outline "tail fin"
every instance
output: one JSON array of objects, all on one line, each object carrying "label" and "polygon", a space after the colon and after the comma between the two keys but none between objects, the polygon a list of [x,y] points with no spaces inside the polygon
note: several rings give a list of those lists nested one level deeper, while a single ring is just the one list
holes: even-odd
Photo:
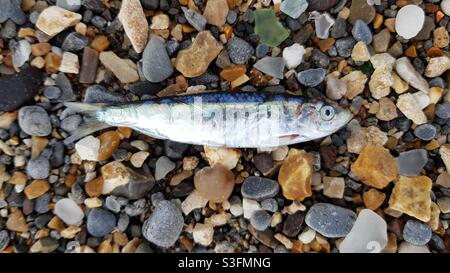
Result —
[{"label": "tail fin", "polygon": [[107,104],[93,104],[85,103],[69,102],[65,102],[64,105],[75,112],[86,115],[91,118],[84,123],[74,132],[67,138],[63,141],[66,145],[93,133],[113,126],[102,122],[97,119],[96,115],[98,111],[104,109]]}]

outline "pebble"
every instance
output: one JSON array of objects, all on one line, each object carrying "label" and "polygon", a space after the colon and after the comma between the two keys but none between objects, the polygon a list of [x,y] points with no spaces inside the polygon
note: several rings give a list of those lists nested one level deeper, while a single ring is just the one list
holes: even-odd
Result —
[{"label": "pebble", "polygon": [[297,76],[298,81],[303,85],[310,87],[314,87],[322,83],[325,78],[326,72],[326,70],[322,68],[317,68],[315,69],[311,69],[299,72]]},{"label": "pebble", "polygon": [[76,150],[78,155],[80,156],[81,160],[84,160],[97,161],[99,153],[100,145],[100,141],[99,139],[92,136],[88,136],[80,140],[75,144],[75,148]]},{"label": "pebble", "polygon": [[347,58],[351,56],[353,48],[356,43],[356,41],[351,37],[347,37],[343,38],[337,39],[335,45],[338,55],[342,57]]},{"label": "pebble", "polygon": [[366,75],[360,71],[353,71],[340,79],[343,81],[347,84],[347,91],[345,95],[345,97],[349,99],[353,99],[364,91],[365,85],[368,79]]},{"label": "pebble", "polygon": [[0,4],[2,6],[2,10],[0,13],[0,23],[3,23],[9,19],[10,19],[15,23],[18,25],[23,25],[26,21],[26,16],[21,7],[21,1],[19,0],[9,0],[4,1],[1,1]]},{"label": "pebble", "polygon": [[[160,156],[156,162],[155,169],[155,180],[157,180],[157,181],[165,178],[167,174],[171,172],[176,166],[176,164],[169,159],[169,158],[165,156]],[[146,153],[148,157],[149,153],[147,152],[140,152],[142,153]]]},{"label": "pebble", "polygon": [[181,7],[182,10],[186,19],[189,23],[192,26],[198,31],[200,32],[204,30],[206,26],[207,20],[200,14],[192,10],[185,7]]},{"label": "pebble", "polygon": [[49,183],[45,180],[35,180],[25,187],[24,192],[27,198],[27,199],[31,200],[39,197],[46,193],[50,188],[50,187]]},{"label": "pebble", "polygon": [[261,210],[261,207],[259,203],[255,200],[244,198],[243,197],[242,203],[243,215],[245,219],[251,219],[252,216],[254,212]]},{"label": "pebble", "polygon": [[416,36],[421,30],[424,24],[425,18],[425,14],[422,8],[415,5],[406,5],[400,9],[397,13],[395,21],[395,29],[397,33],[401,36],[406,39],[410,39]]},{"label": "pebble", "polygon": [[408,220],[405,225],[403,229],[403,237],[405,241],[411,243],[411,244],[420,246],[425,245],[429,242],[432,236],[432,231],[429,225],[423,223],[416,220]]},{"label": "pebble", "polygon": [[328,13],[325,13],[321,14],[316,11],[314,11],[310,13],[310,18],[314,19],[315,23],[315,30],[317,37],[321,39],[325,39],[329,38],[329,35],[330,29],[333,25],[335,21],[334,20]]},{"label": "pebble", "polygon": [[279,186],[277,181],[267,178],[259,177],[255,176],[251,176],[246,178],[243,183],[241,187],[241,195],[245,198],[253,199],[259,201],[270,198],[274,197],[278,194],[279,190]]},{"label": "pebble", "polygon": [[351,230],[357,217],[355,213],[351,210],[327,203],[316,203],[310,208],[305,217],[305,221],[308,226],[322,235],[328,238],[337,238],[346,236]]},{"label": "pebble", "polygon": [[209,65],[219,54],[222,51],[223,47],[212,35],[209,31],[203,31],[198,33],[194,40],[189,48],[179,51],[174,64],[177,70],[182,73],[186,77],[191,78],[199,76],[205,73]]},{"label": "pebble", "polygon": [[450,188],[450,174],[448,172],[444,172],[440,174],[439,175],[436,180],[436,184],[437,184],[446,188]]},{"label": "pebble", "polygon": [[428,158],[426,150],[422,149],[416,149],[405,152],[400,153],[400,155],[396,158],[399,169],[399,174],[405,176],[415,176],[419,175],[423,168],[426,164],[428,162]]},{"label": "pebble", "polygon": [[78,57],[76,54],[69,52],[64,52],[59,69],[60,72],[67,73],[78,74],[79,72],[79,62]]},{"label": "pebble", "polygon": [[170,20],[168,15],[161,13],[160,14],[156,14],[156,15],[152,17],[152,24],[150,25],[150,29],[160,30],[167,29],[169,26]]},{"label": "pebble", "polygon": [[351,230],[344,239],[339,246],[339,253],[380,253],[386,246],[388,242],[386,221],[376,213],[369,209],[362,209],[360,212]]},{"label": "pebble", "polygon": [[288,215],[286,219],[283,224],[282,233],[289,237],[296,237],[299,233],[303,225],[305,217],[305,213],[303,212],[298,211],[296,212]]},{"label": "pebble", "polygon": [[300,17],[300,15],[304,13],[308,7],[308,5],[309,5],[307,0],[286,0],[281,3],[280,8],[281,12],[282,12],[287,15],[294,19],[296,19]]},{"label": "pebble", "polygon": [[16,208],[12,208],[10,214],[9,212],[8,218],[6,222],[6,228],[11,231],[23,232],[27,232],[29,229],[28,224],[27,226],[26,220],[23,214],[20,210]]},{"label": "pebble", "polygon": [[213,166],[218,163],[222,164],[224,166],[229,170],[234,169],[239,161],[241,154],[239,150],[238,149],[219,147],[204,146],[204,150],[206,158],[211,166]]},{"label": "pebble", "polygon": [[192,210],[200,208],[204,208],[207,203],[208,203],[208,199],[204,198],[198,191],[194,189],[183,202],[182,201],[181,208],[182,210],[185,215],[188,215]]},{"label": "pebble", "polygon": [[[303,62],[303,58],[306,52],[304,47],[297,43],[295,43],[290,46],[284,48],[282,53],[285,64],[288,69],[294,69]],[[287,1],[285,1],[281,3],[285,3]]]},{"label": "pebble", "polygon": [[398,115],[396,106],[389,98],[383,97],[379,99],[379,108],[376,114],[376,118],[380,120],[386,121],[390,121],[395,119],[399,116]]},{"label": "pebble", "polygon": [[118,94],[108,91],[104,86],[95,84],[90,86],[85,90],[85,94],[83,102],[88,103],[113,103],[124,102],[125,98],[122,96]]},{"label": "pebble", "polygon": [[369,143],[361,152],[356,161],[351,165],[351,170],[364,184],[380,189],[386,187],[389,183],[397,177],[398,172],[398,168],[396,160],[392,156],[387,149],[378,144]]},{"label": "pebble", "polygon": [[350,13],[348,19],[348,21],[352,24],[353,24],[359,19],[363,21],[367,24],[369,24],[375,18],[376,12],[375,8],[372,6],[368,4],[367,0],[353,0],[351,3],[350,9]]},{"label": "pebble", "polygon": [[206,6],[204,10],[203,16],[206,20],[208,24],[214,25],[218,27],[222,27],[225,24],[229,10],[228,4],[226,0],[211,0],[206,3]]},{"label": "pebble", "polygon": [[363,21],[358,19],[354,24],[352,30],[352,34],[355,39],[355,40],[364,42],[366,45],[370,45],[372,42],[372,33],[370,29],[367,24]]},{"label": "pebble", "polygon": [[89,42],[89,38],[77,32],[72,32],[67,35],[61,47],[64,51],[76,52],[81,50],[88,46]]},{"label": "pebble", "polygon": [[77,226],[81,225],[82,221],[84,217],[84,214],[80,207],[72,199],[68,198],[64,198],[56,202],[54,212],[63,222],[69,225],[73,225]]},{"label": "pebble", "polygon": [[81,6],[81,0],[56,0],[56,5],[60,7],[70,11],[75,12],[79,10]]},{"label": "pebble", "polygon": [[19,68],[23,66],[28,60],[31,53],[31,48],[30,43],[26,40],[20,40],[19,42],[15,42],[11,43],[10,48],[12,51],[12,59],[14,67]]},{"label": "pebble", "polygon": [[340,199],[344,197],[345,182],[343,177],[324,177],[323,180],[323,192],[325,196],[332,198],[338,198]]},{"label": "pebble", "polygon": [[106,210],[99,208],[94,208],[90,210],[90,211],[87,217],[86,226],[87,230],[92,236],[97,237],[102,237],[112,232],[116,225],[117,221],[115,215],[110,212]]},{"label": "pebble", "polygon": [[432,139],[436,136],[436,127],[431,124],[424,124],[417,126],[414,130],[414,135],[416,135],[419,139],[423,140],[428,141]]},{"label": "pebble", "polygon": [[52,130],[52,126],[49,117],[47,113],[42,107],[38,106],[24,106],[19,110],[18,115],[18,119],[19,125],[22,131],[23,131],[29,135],[34,136],[46,136],[50,134]]},{"label": "pebble", "polygon": [[407,93],[399,96],[397,102],[397,107],[405,116],[416,124],[418,125],[423,124],[427,122],[427,118],[422,110],[418,110],[421,109],[417,101],[413,95],[409,93]]},{"label": "pebble", "polygon": [[358,41],[353,48],[351,55],[351,58],[355,61],[365,62],[369,60],[370,60],[370,53],[368,48],[366,44],[362,41]]},{"label": "pebble", "polygon": [[416,246],[405,241],[401,243],[398,248],[398,253],[430,253],[430,252],[427,246]]},{"label": "pebble", "polygon": [[254,212],[251,217],[250,220],[251,225],[257,230],[259,231],[263,231],[269,227],[272,218],[270,214],[263,210],[258,210]]},{"label": "pebble", "polygon": [[266,74],[279,79],[283,79],[283,74],[285,63],[284,59],[280,57],[271,57],[267,56],[257,61],[253,66],[255,68]]},{"label": "pebble", "polygon": [[450,68],[450,58],[446,56],[442,56],[438,57],[430,58],[430,59],[426,68],[425,71],[424,75],[431,78],[440,76],[441,75]]},{"label": "pebble", "polygon": [[134,49],[137,53],[141,53],[144,48],[148,38],[148,25],[143,9],[139,0],[124,0],[121,5],[120,11],[118,15],[118,18],[122,25],[126,34],[130,41]]},{"label": "pebble", "polygon": [[31,176],[34,179],[44,179],[48,178],[50,170],[50,164],[48,159],[44,157],[40,157],[31,159],[27,162],[26,169],[27,175]]},{"label": "pebble", "polygon": [[448,0],[443,0],[440,5],[442,11],[448,16],[450,16],[450,1]]},{"label": "pebble", "polygon": [[254,53],[254,49],[253,48],[249,43],[242,39],[236,36],[234,36],[227,42],[226,49],[227,51],[231,61],[236,64],[246,64],[250,58]]},{"label": "pebble", "polygon": [[10,241],[8,232],[7,230],[3,230],[1,231],[0,232],[0,252],[4,252],[2,251],[8,246]]},{"label": "pebble", "polygon": [[189,147],[189,145],[188,144],[180,143],[172,141],[165,141],[164,144],[164,151],[167,156],[172,159],[181,159],[184,153]]},{"label": "pebble", "polygon": [[441,157],[441,158],[444,163],[446,167],[447,171],[450,170],[450,145],[446,144],[443,144],[439,149],[439,153]]},{"label": "pebble", "polygon": [[36,23],[36,27],[43,32],[49,36],[54,36],[58,34],[64,30],[79,23],[82,17],[80,14],[69,11],[64,9],[57,6],[50,6],[41,12]]},{"label": "pebble", "polygon": [[192,234],[195,243],[205,246],[206,246],[210,245],[213,241],[214,231],[214,226],[208,223],[203,224],[201,223],[197,223],[194,228]]},{"label": "pebble", "polygon": [[110,51],[105,51],[100,53],[99,59],[105,67],[109,70],[123,83],[130,83],[135,82],[139,80],[139,76],[135,67],[130,65],[126,60],[118,57],[114,52]]},{"label": "pebble", "polygon": [[195,187],[201,196],[212,202],[219,203],[226,201],[230,197],[234,187],[235,181],[233,173],[226,168],[222,164],[218,163],[211,167],[205,167],[196,173],[194,177],[194,181]]},{"label": "pebble", "polygon": [[311,187],[313,170],[313,156],[302,150],[291,148],[289,151],[288,155],[284,160],[281,166],[278,176],[278,181],[282,189],[283,196],[290,200],[297,200],[301,201],[312,195]]},{"label": "pebble", "polygon": [[389,208],[409,215],[425,222],[429,221],[431,217],[431,201],[430,194],[432,183],[431,179],[425,176],[408,177],[404,176],[400,176],[393,189],[389,201]]},{"label": "pebble", "polygon": [[181,212],[179,208],[170,201],[162,200],[156,205],[155,209],[148,219],[144,223],[142,227],[142,233],[145,238],[149,241],[161,247],[166,248],[170,247],[175,244],[179,237],[181,233],[184,224],[184,220]]},{"label": "pebble", "polygon": [[436,109],[435,113],[439,118],[446,119],[450,118],[450,102],[444,102],[436,105]]},{"label": "pebble", "polygon": [[369,209],[374,211],[380,207],[384,202],[385,200],[386,194],[377,190],[373,188],[371,188],[371,189],[363,193],[363,196],[362,196],[365,207]]},{"label": "pebble", "polygon": [[255,21],[254,33],[260,38],[260,42],[269,46],[273,47],[277,46],[287,39],[289,35],[289,31],[280,23],[274,11],[274,10],[266,8],[256,9],[253,13]]}]

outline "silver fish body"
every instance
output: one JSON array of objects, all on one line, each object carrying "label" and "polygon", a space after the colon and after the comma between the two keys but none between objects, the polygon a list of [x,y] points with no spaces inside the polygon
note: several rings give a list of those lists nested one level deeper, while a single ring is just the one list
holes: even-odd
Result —
[{"label": "silver fish body", "polygon": [[167,139],[178,142],[219,147],[254,148],[273,147],[308,141],[330,135],[344,126],[353,117],[349,111],[320,101],[307,101],[303,98],[295,96],[245,92],[215,92],[203,94],[161,98],[157,99],[103,107],[95,111],[95,116],[98,121],[113,126],[125,126],[158,139]]}]

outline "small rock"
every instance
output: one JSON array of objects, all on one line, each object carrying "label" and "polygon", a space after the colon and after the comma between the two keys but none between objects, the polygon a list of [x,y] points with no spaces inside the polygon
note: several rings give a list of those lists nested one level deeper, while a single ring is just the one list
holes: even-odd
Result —
[{"label": "small rock", "polygon": [[436,136],[436,127],[430,124],[423,124],[418,126],[414,129],[414,133],[419,139],[423,140],[428,141],[432,139]]},{"label": "small rock", "polygon": [[396,104],[398,108],[407,118],[411,120],[416,124],[418,125],[423,124],[427,122],[427,118],[419,105],[417,101],[413,95],[409,93],[407,93],[399,96]]},{"label": "small rock", "polygon": [[439,118],[446,119],[450,118],[450,102],[444,102],[438,105],[437,104],[435,113]]},{"label": "small rock", "polygon": [[[287,68],[290,69],[294,69],[299,65],[300,65],[306,52],[304,47],[298,43],[294,43],[294,44],[290,46],[283,49],[283,58]],[[285,3],[287,1],[285,1],[281,3]]]},{"label": "small rock", "polygon": [[104,86],[100,85],[91,85],[85,90],[85,94],[83,102],[88,103],[113,103],[124,102],[126,99],[122,96],[118,94],[108,91]]},{"label": "small rock", "polygon": [[69,225],[73,225],[77,226],[81,225],[82,221],[84,217],[84,214],[80,207],[73,200],[69,198],[64,198],[56,202],[54,212],[63,222]]},{"label": "small rock", "polygon": [[24,192],[27,198],[27,199],[31,200],[43,195],[44,194],[50,189],[50,187],[49,183],[45,180],[35,180],[25,187]]},{"label": "small rock", "polygon": [[254,49],[253,48],[249,43],[242,39],[236,36],[233,36],[227,43],[226,48],[231,61],[236,64],[246,64],[247,62],[254,53]]},{"label": "small rock", "polygon": [[197,190],[202,196],[210,201],[217,203],[221,203],[225,201],[230,197],[234,187],[235,181],[233,173],[224,166],[219,163],[211,167],[206,167],[197,172],[194,177],[194,183]]},{"label": "small rock", "polygon": [[161,247],[166,248],[173,246],[178,239],[183,227],[184,221],[182,214],[179,208],[170,201],[163,200],[158,202],[155,209],[151,215],[144,223],[142,227],[142,233],[145,238],[149,241]]},{"label": "small rock", "polygon": [[353,211],[332,204],[326,203],[315,203],[309,210],[305,217],[305,221],[308,226],[322,235],[328,238],[337,238],[346,236],[351,230],[357,217]]},{"label": "small rock", "polygon": [[189,23],[191,25],[198,31],[200,32],[204,30],[207,22],[205,18],[200,14],[185,7],[181,7],[182,10],[186,19]]},{"label": "small rock", "polygon": [[450,174],[448,172],[444,172],[440,174],[439,175],[436,180],[436,184],[442,186],[446,188],[450,188]]},{"label": "small rock", "polygon": [[20,210],[16,208],[12,208],[10,214],[9,212],[8,218],[6,222],[6,228],[11,231],[22,232],[27,232],[29,229],[28,224],[27,226],[26,220],[23,214]]},{"label": "small rock", "polygon": [[272,157],[270,154],[266,153],[257,153],[253,158],[253,163],[254,163],[256,168],[263,173],[267,173],[271,171],[272,170],[274,166],[274,162]]},{"label": "small rock", "polygon": [[259,203],[255,200],[245,198],[244,197],[242,201],[243,215],[245,219],[250,219],[252,216],[254,212],[261,210],[261,207]]},{"label": "small rock", "polygon": [[380,253],[386,246],[388,241],[386,221],[376,213],[368,209],[363,209],[359,214],[351,230],[344,239],[339,246],[339,253]]},{"label": "small rock", "polygon": [[75,148],[78,154],[82,160],[86,160],[97,161],[99,153],[100,145],[100,141],[99,139],[92,136],[88,136],[80,140],[75,144]]},{"label": "small rock", "polygon": [[398,171],[397,163],[387,149],[378,144],[369,143],[361,152],[355,163],[352,164],[351,170],[364,184],[380,189],[386,187],[389,183],[397,177]]},{"label": "small rock", "polygon": [[150,25],[150,29],[163,30],[168,28],[169,26],[170,21],[169,16],[163,13],[159,13],[161,14],[156,14],[156,15],[152,17],[152,24]]},{"label": "small rock", "polygon": [[426,222],[430,220],[431,216],[431,201],[430,194],[432,183],[431,179],[425,176],[408,177],[400,176],[399,180],[396,182],[389,201],[389,208],[401,212],[405,213],[422,221]]},{"label": "small rock", "polygon": [[397,33],[405,39],[410,39],[416,36],[421,30],[424,24],[425,18],[425,14],[423,9],[415,5],[406,5],[400,9],[397,13],[395,21],[395,29]]},{"label": "small rock", "polygon": [[326,94],[328,98],[334,100],[338,100],[342,98],[347,92],[347,84],[343,81],[337,78],[331,74],[329,74],[326,78]]},{"label": "small rock", "polygon": [[213,225],[212,225],[208,223],[204,224],[200,223],[197,223],[194,228],[192,234],[195,243],[205,246],[206,246],[210,245],[213,241],[214,229]]},{"label": "small rock", "polygon": [[281,12],[282,12],[294,19],[296,19],[300,17],[300,15],[304,13],[308,7],[308,1],[306,0],[286,0],[281,3],[280,8]]},{"label": "small rock", "polygon": [[[155,180],[157,180],[157,181],[165,178],[167,174],[171,172],[176,166],[176,164],[169,159],[169,158],[165,156],[161,156],[156,162],[155,169]],[[147,154],[148,157],[149,153],[147,152],[142,152],[145,153]]]},{"label": "small rock", "polygon": [[20,109],[18,115],[18,122],[20,127],[23,131],[29,135],[36,136],[46,136],[50,134],[52,130],[52,126],[49,117],[47,113],[42,107],[34,105],[35,106],[25,106]]},{"label": "small rock", "polygon": [[425,70],[425,76],[431,78],[437,77],[442,75],[443,73],[449,69],[450,69],[450,58],[446,56],[442,56],[438,57],[430,58],[430,59],[427,66]]},{"label": "small rock", "polygon": [[439,149],[439,153],[441,157],[441,158],[444,163],[446,167],[447,171],[450,171],[450,145],[446,144],[443,144]]},{"label": "small rock", "polygon": [[8,246],[10,241],[8,232],[7,230],[3,230],[1,231],[0,232],[0,252],[4,252],[2,251]]},{"label": "small rock", "polygon": [[400,155],[396,158],[399,169],[399,174],[405,176],[415,176],[419,175],[423,168],[426,164],[428,162],[428,158],[426,150],[422,149],[416,149],[405,152],[400,153]]},{"label": "small rock", "polygon": [[50,168],[50,163],[48,159],[44,157],[40,156],[42,157],[34,158],[29,160],[26,166],[26,169],[27,175],[31,176],[34,179],[45,179],[49,176]]},{"label": "small rock", "polygon": [[298,81],[302,84],[309,87],[314,87],[322,83],[325,78],[326,72],[326,70],[322,68],[318,68],[316,69],[311,69],[299,72],[297,76]]},{"label": "small rock", "polygon": [[79,62],[78,57],[76,54],[69,52],[64,52],[63,57],[61,63],[59,67],[59,71],[65,73],[79,74]]},{"label": "small rock", "polygon": [[379,99],[379,109],[376,114],[376,118],[380,120],[386,121],[390,121],[398,117],[396,105],[388,98],[384,97],[383,97]]},{"label": "small rock", "polygon": [[417,246],[409,243],[405,241],[400,244],[398,248],[398,253],[430,253],[430,252],[427,246]]},{"label": "small rock", "polygon": [[208,24],[214,25],[220,27],[221,27],[225,24],[229,10],[228,4],[226,0],[211,0],[206,3],[206,6],[204,11],[203,16],[206,20]]},{"label": "small rock", "polygon": [[407,57],[403,57],[396,60],[395,67],[396,71],[401,78],[407,82],[412,86],[417,89],[426,93],[430,92],[429,91],[429,87],[428,83],[415,69],[413,65],[412,65]]},{"label": "small rock", "polygon": [[209,31],[203,31],[198,33],[192,44],[189,48],[179,51],[177,57],[175,61],[175,65],[176,69],[182,73],[186,77],[191,78],[199,76],[205,73],[209,65],[219,54],[222,51],[223,47],[218,41],[216,41]]},{"label": "small rock", "polygon": [[36,27],[43,32],[49,36],[54,36],[66,29],[79,23],[82,18],[80,14],[69,11],[64,9],[57,6],[50,6],[41,12],[36,23]]},{"label": "small rock", "polygon": [[347,91],[345,95],[346,98],[351,99],[352,99],[360,94],[364,91],[365,83],[366,83],[368,79],[366,75],[360,71],[359,70],[357,71],[353,71],[340,79],[345,82],[347,85]]},{"label": "small rock", "polygon": [[437,27],[433,32],[433,43],[434,47],[440,48],[444,48],[448,46],[450,41],[450,38],[448,33],[445,27]]},{"label": "small rock", "polygon": [[367,24],[368,24],[375,18],[376,12],[375,8],[369,4],[367,0],[355,0],[351,2],[350,11],[348,21],[353,24],[359,19],[363,21]]},{"label": "small rock", "polygon": [[139,0],[122,0],[120,11],[118,15],[118,18],[122,25],[126,34],[130,41],[134,49],[137,53],[141,53],[144,48],[148,38],[148,24],[143,9]]},{"label": "small rock", "polygon": [[92,236],[97,237],[102,237],[110,233],[116,226],[117,221],[115,215],[110,212],[106,210],[99,208],[94,208],[90,210],[90,211],[87,217],[86,226],[87,230]]},{"label": "small rock", "polygon": [[345,182],[343,177],[324,177],[323,180],[323,191],[324,195],[329,197],[332,198],[338,198],[340,199],[344,197]]},{"label": "small rock", "polygon": [[166,79],[172,75],[173,71],[173,67],[169,57],[167,53],[166,48],[164,42],[161,38],[157,37],[152,37],[145,48],[143,55],[142,62],[143,66],[142,67],[143,73],[146,79],[151,82],[160,82]]},{"label": "small rock", "polygon": [[250,220],[251,225],[257,230],[262,231],[266,229],[270,225],[272,216],[265,211],[263,210],[258,210],[254,212],[251,217]]},{"label": "small rock", "polygon": [[351,57],[354,61],[366,62],[366,61],[370,60],[370,53],[367,46],[363,41],[358,41],[353,48],[352,52]]},{"label": "small rock", "polygon": [[164,149],[165,153],[169,158],[174,159],[181,159],[184,153],[189,147],[189,145],[188,144],[180,143],[172,141],[165,141],[164,144]]},{"label": "small rock", "polygon": [[442,11],[448,16],[450,16],[450,0],[443,0],[440,5]]},{"label": "small rock", "polygon": [[110,51],[105,51],[100,53],[99,59],[105,67],[109,70],[119,79],[121,83],[130,83],[135,82],[139,80],[139,76],[135,66],[130,65],[130,63],[125,60],[118,57],[114,52]]},{"label": "small rock", "polygon": [[442,197],[437,200],[437,204],[439,208],[440,211],[445,214],[450,213],[450,197]]},{"label": "small rock", "polygon": [[408,220],[405,225],[403,229],[403,237],[405,241],[411,243],[411,244],[420,246],[425,245],[429,242],[432,236],[432,231],[430,227],[426,224],[418,221],[416,220]]},{"label": "small rock", "polygon": [[61,47],[64,51],[76,52],[81,50],[88,46],[89,42],[89,38],[77,32],[72,32],[67,35]]},{"label": "small rock", "polygon": [[241,189],[241,195],[245,198],[253,199],[259,201],[270,198],[274,197],[278,194],[279,190],[279,186],[277,181],[267,178],[259,177],[255,176],[251,176],[246,178],[243,183]]},{"label": "small rock", "polygon": [[284,222],[282,231],[286,236],[290,237],[294,237],[298,235],[303,225],[305,217],[305,213],[303,212],[299,212],[299,211],[289,215],[288,216]]},{"label": "small rock", "polygon": [[296,200],[303,201],[307,197],[312,195],[311,187],[313,170],[313,157],[309,154],[302,150],[291,148],[289,151],[288,155],[284,160],[279,171],[278,180],[282,189],[283,196],[290,200]]},{"label": "small rock", "polygon": [[391,67],[387,65],[383,65],[383,66],[376,68],[375,70],[372,74],[369,83],[369,88],[371,92],[372,97],[376,99],[380,99],[380,98],[388,96],[390,92],[391,87],[394,83],[394,79],[392,73],[392,67]]},{"label": "small rock", "polygon": [[75,12],[79,10],[81,6],[81,0],[57,0],[56,3],[56,5],[67,10]]},{"label": "small rock", "polygon": [[372,40],[372,33],[370,29],[367,24],[363,21],[358,19],[354,24],[352,30],[352,34],[355,39],[355,40],[364,42],[367,45],[371,44]]},{"label": "small rock", "polygon": [[236,166],[240,158],[240,152],[238,149],[218,147],[204,146],[205,155],[210,165],[210,166],[214,166],[215,164],[219,163],[226,167],[226,168],[231,170],[232,169]]},{"label": "small rock", "polygon": [[32,52],[30,44],[27,40],[21,40],[18,42],[13,42],[11,46],[10,47],[12,51],[12,59],[14,67],[18,68],[23,66],[28,60],[31,53]]},{"label": "small rock", "polygon": [[267,56],[259,60],[255,63],[253,67],[257,69],[266,74],[279,79],[283,79],[283,74],[285,63],[284,59],[280,57],[271,57]]},{"label": "small rock", "polygon": [[334,20],[328,13],[325,13],[321,14],[316,11],[314,11],[310,13],[310,18],[314,19],[315,23],[315,31],[318,38],[323,39],[327,39],[329,36],[330,29],[333,25],[335,21]]},{"label": "small rock", "polygon": [[386,197],[386,194],[379,191],[373,188],[371,188],[371,189],[363,193],[363,200],[365,207],[369,209],[374,211],[376,210],[383,204]]},{"label": "small rock", "polygon": [[308,244],[312,242],[316,237],[316,231],[308,227],[298,236],[298,239],[304,244]]},{"label": "small rock", "polygon": [[181,208],[182,210],[185,215],[188,215],[192,210],[200,208],[204,208],[208,202],[208,199],[204,198],[197,190],[193,190],[183,202],[182,201]]}]

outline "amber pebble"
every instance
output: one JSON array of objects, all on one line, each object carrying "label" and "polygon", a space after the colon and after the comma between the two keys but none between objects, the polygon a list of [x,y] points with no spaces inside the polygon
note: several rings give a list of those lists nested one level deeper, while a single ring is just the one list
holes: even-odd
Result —
[{"label": "amber pebble", "polygon": [[230,25],[226,25],[224,28],[224,32],[225,36],[227,39],[227,40],[231,38],[233,33],[233,29]]},{"label": "amber pebble", "polygon": [[224,69],[220,72],[220,76],[224,79],[231,82],[237,79],[246,73],[246,66],[244,65],[233,65],[235,66],[231,66]]},{"label": "amber pebble", "polygon": [[249,73],[250,75],[250,83],[255,86],[267,86],[272,77],[271,77],[267,75],[263,75],[259,70],[252,68]]},{"label": "amber pebble", "polygon": [[302,201],[306,198],[312,195],[311,187],[313,170],[313,159],[312,155],[302,150],[291,148],[289,151],[288,155],[284,160],[279,171],[278,180],[282,189],[283,196],[290,200],[297,200]]},{"label": "amber pebble", "polygon": [[129,138],[131,135],[132,131],[133,130],[127,127],[118,127],[117,130],[124,138]]},{"label": "amber pebble", "polygon": [[47,54],[45,58],[45,69],[47,73],[52,74],[57,73],[61,64],[61,56],[58,55],[52,52],[51,52]]},{"label": "amber pebble", "polygon": [[195,28],[194,28],[189,25],[185,24],[184,25],[183,23],[182,28],[183,33],[190,33],[196,31]]},{"label": "amber pebble", "polygon": [[100,176],[90,181],[85,184],[85,191],[89,197],[97,197],[101,195],[102,194],[103,186],[103,180],[102,176]]},{"label": "amber pebble", "polygon": [[70,188],[75,184],[77,176],[74,174],[69,173],[69,174],[66,175],[64,182],[67,187]]},{"label": "amber pebble", "polygon": [[115,150],[117,150],[118,147],[120,143],[120,137],[118,133],[114,131],[108,131],[97,137],[100,141],[100,146],[99,150],[98,159],[100,161],[106,160],[110,158]]},{"label": "amber pebble", "polygon": [[55,216],[48,222],[47,226],[48,228],[61,231],[61,230],[65,229],[65,226],[61,219],[57,216]]},{"label": "amber pebble", "polygon": [[34,199],[42,195],[50,189],[50,184],[46,181],[48,180],[34,180],[34,181],[29,184],[29,185],[25,187],[24,192],[26,196],[29,200]]},{"label": "amber pebble", "polygon": [[414,58],[417,57],[417,51],[415,46],[413,45],[412,45],[405,50],[405,54],[406,56]]},{"label": "amber pebble", "polygon": [[109,47],[109,41],[107,36],[101,35],[97,35],[91,43],[90,47],[91,47],[99,52],[101,52],[105,50]]},{"label": "amber pebble", "polygon": [[18,33],[19,34],[17,34],[19,38],[31,37],[35,37],[35,33],[34,29],[30,28],[21,28]]},{"label": "amber pebble", "polygon": [[329,38],[324,40],[319,40],[317,43],[317,45],[322,52],[326,52],[327,51],[334,45],[335,41],[335,39],[333,38]]},{"label": "amber pebble", "polygon": [[445,16],[445,14],[441,11],[440,10],[436,12],[435,15],[435,19],[436,23],[439,23]]},{"label": "amber pebble", "polygon": [[428,49],[427,54],[428,57],[439,57],[444,55],[444,54],[440,48],[434,47],[430,47],[432,48]]},{"label": "amber pebble", "polygon": [[374,29],[376,29],[380,28],[382,24],[384,19],[383,16],[384,15],[378,14],[377,13],[374,19],[373,24]]},{"label": "amber pebble", "polygon": [[230,196],[232,192],[234,187],[235,181],[233,173],[220,163],[216,163],[213,167],[206,167],[197,172],[194,177],[194,181],[195,187],[198,191],[200,195],[212,202],[221,203],[227,200]]},{"label": "amber pebble", "polygon": [[16,170],[8,181],[8,183],[16,185],[25,185],[27,180],[27,178],[25,174],[21,172],[17,171]]},{"label": "amber pebble", "polygon": [[377,209],[382,205],[385,199],[386,195],[386,194],[379,191],[373,188],[372,188],[368,191],[363,193],[363,198],[364,204],[367,208],[375,211]]}]

